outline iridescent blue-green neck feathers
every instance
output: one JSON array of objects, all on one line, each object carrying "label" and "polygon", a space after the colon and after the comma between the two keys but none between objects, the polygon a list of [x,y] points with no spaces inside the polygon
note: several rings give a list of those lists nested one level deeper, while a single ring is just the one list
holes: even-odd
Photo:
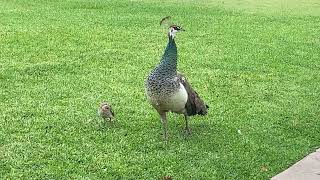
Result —
[{"label": "iridescent blue-green neck feathers", "polygon": [[176,44],[174,38],[171,38],[173,37],[169,35],[169,40],[167,46],[161,59],[161,60],[160,64],[156,67],[154,72],[157,72],[161,74],[167,74],[168,76],[172,75],[176,75],[177,63],[177,49]]}]

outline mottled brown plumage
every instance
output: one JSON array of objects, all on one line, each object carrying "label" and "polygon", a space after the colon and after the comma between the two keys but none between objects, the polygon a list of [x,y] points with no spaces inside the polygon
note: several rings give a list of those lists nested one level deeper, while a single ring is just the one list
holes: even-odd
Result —
[{"label": "mottled brown plumage", "polygon": [[114,117],[114,111],[113,113],[112,107],[109,103],[105,102],[101,103],[101,104],[98,110],[98,114],[105,120],[107,120],[112,121],[112,120]]}]

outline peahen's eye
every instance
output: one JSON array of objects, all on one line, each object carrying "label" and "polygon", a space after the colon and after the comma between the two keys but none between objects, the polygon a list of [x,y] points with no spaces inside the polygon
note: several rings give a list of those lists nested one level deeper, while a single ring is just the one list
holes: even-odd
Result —
[{"label": "peahen's eye", "polygon": [[174,28],[175,30],[179,30],[182,29],[178,26],[175,26]]}]

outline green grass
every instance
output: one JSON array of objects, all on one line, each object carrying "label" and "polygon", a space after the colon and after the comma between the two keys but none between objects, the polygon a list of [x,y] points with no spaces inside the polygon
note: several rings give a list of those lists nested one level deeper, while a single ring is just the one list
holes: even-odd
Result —
[{"label": "green grass", "polygon": [[[134,1],[64,0],[50,1],[32,0],[1,0],[0,5],[0,157],[0,177],[6,179],[41,179],[82,178],[95,179],[100,178],[115,179],[159,179],[166,175],[179,179],[268,179],[319,147],[320,107],[320,28],[319,3],[315,0],[301,2],[284,0],[279,2],[288,6],[277,6],[274,0],[263,2],[248,0],[248,4],[236,0],[225,3],[221,1],[168,1],[164,2],[141,0]],[[144,93],[144,78],[159,61],[167,42],[165,31],[159,27],[159,19],[170,14],[187,31],[178,35],[177,40],[179,51],[179,70],[184,73],[195,88],[211,107],[207,117],[192,117],[190,123],[193,134],[186,138],[183,134],[183,117],[173,114],[169,115],[170,143],[164,147],[162,140],[162,128],[157,114],[147,102]],[[118,122],[114,124],[105,124],[97,116],[97,107],[102,100],[108,100],[113,104]]]}]

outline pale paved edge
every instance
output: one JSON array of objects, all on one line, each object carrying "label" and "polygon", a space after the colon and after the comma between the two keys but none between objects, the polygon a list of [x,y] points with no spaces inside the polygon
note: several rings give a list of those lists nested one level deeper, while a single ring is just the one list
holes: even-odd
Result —
[{"label": "pale paved edge", "polygon": [[317,151],[310,154],[286,170],[275,176],[270,179],[273,180],[320,180],[320,149],[317,150]]}]

